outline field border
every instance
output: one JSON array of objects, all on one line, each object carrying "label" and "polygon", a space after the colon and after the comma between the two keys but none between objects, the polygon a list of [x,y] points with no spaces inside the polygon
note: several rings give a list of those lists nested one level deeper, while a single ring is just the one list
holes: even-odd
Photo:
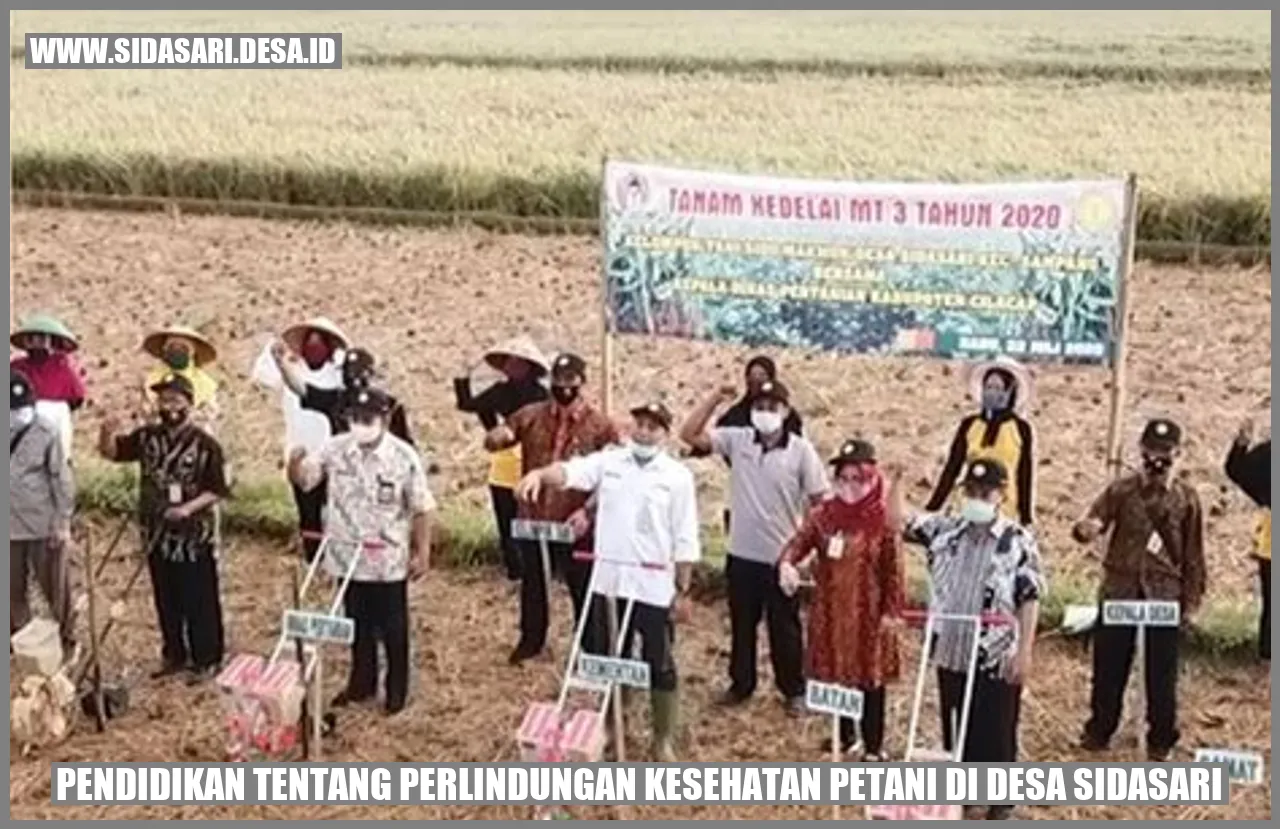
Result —
[{"label": "field border", "polygon": [[[238,481],[222,515],[223,533],[279,543],[283,554],[292,554],[297,536],[295,510],[290,490],[282,479]],[[1191,627],[1183,632],[1188,652],[1201,657],[1243,662],[1256,659],[1257,608],[1250,602],[1220,600],[1208,602]],[[482,508],[459,508],[446,505],[440,512],[432,554],[432,566],[454,569],[496,568],[502,559],[489,510]],[[130,466],[111,466],[99,461],[78,468],[77,512],[81,519],[122,520],[135,514],[137,502],[137,469]],[[726,588],[723,571],[724,539],[717,526],[703,526],[704,559],[694,570],[693,588],[695,600],[709,604],[724,597]],[[1093,603],[1095,587],[1066,579],[1050,580],[1049,594],[1042,599],[1040,618],[1041,635],[1054,635],[1067,605]],[[908,558],[908,592],[913,602],[923,602],[927,590],[916,560]]]}]

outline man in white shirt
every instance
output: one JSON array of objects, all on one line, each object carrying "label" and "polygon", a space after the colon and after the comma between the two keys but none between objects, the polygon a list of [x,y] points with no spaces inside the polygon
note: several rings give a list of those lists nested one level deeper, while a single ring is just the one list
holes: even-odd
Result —
[{"label": "man in white shirt", "polygon": [[428,486],[423,465],[415,449],[388,431],[390,397],[377,389],[364,389],[355,394],[349,407],[351,431],[328,440],[314,456],[296,448],[290,457],[289,476],[298,487],[311,492],[323,481],[328,481],[326,564],[334,575],[345,573],[354,554],[359,556],[345,598],[347,615],[355,621],[351,669],[346,689],[331,703],[336,707],[367,700],[375,696],[378,673],[377,645],[380,639],[386,651],[387,662],[385,707],[388,714],[396,714],[406,706],[410,663],[407,580],[416,580],[426,572],[429,549],[431,517],[436,505]]},{"label": "man in white shirt", "polygon": [[610,448],[530,472],[519,484],[516,494],[525,501],[536,500],[544,487],[563,488],[596,494],[597,504],[595,539],[595,592],[634,604],[622,654],[629,654],[637,632],[641,640],[641,654],[650,667],[654,757],[659,762],[675,762],[674,740],[678,715],[677,674],[673,650],[673,619],[687,619],[687,597],[693,565],[701,558],[695,481],[689,469],[662,449],[673,419],[662,403],[652,403],[632,409],[633,427],[628,445]]},{"label": "man in white shirt", "polygon": [[[320,389],[339,389],[342,385],[341,354],[348,346],[348,338],[328,319],[320,317],[292,326],[284,331],[282,339],[292,351],[300,356],[305,366],[297,369],[308,384]],[[269,342],[258,357],[253,369],[253,381],[262,387],[280,393],[285,430],[284,449],[286,463],[294,449],[302,449],[308,453],[315,453],[331,435],[328,419],[323,413],[303,408],[299,397],[286,383],[272,352],[272,346]],[[324,482],[308,493],[293,484],[293,491],[301,532],[309,535],[323,533],[323,509],[327,498]],[[318,537],[303,537],[303,551],[308,564],[313,560],[319,545]]]}]

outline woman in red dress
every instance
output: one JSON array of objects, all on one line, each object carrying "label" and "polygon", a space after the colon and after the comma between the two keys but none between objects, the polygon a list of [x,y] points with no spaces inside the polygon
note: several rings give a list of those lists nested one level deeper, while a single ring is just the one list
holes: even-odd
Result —
[{"label": "woman in red dress", "polygon": [[[885,482],[876,464],[874,447],[866,441],[849,440],[830,461],[835,475],[835,493],[813,509],[780,557],[779,578],[783,591],[792,592],[799,586],[798,567],[816,553],[816,564],[812,566],[815,588],[808,619],[808,675],[811,679],[860,689],[865,695],[860,730],[864,761],[881,760],[884,733],[885,683],[899,677],[897,622],[904,603],[904,573],[898,533],[888,509]],[[849,752],[857,743],[853,719],[841,718],[839,731],[842,751]]]}]

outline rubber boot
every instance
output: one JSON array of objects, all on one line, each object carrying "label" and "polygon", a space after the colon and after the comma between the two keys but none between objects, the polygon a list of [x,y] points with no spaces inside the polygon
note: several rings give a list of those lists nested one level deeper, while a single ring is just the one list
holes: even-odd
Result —
[{"label": "rubber boot", "polygon": [[655,761],[664,763],[677,762],[675,750],[675,738],[678,721],[678,710],[679,706],[678,691],[652,691],[651,696],[651,712],[653,735],[653,753]]}]

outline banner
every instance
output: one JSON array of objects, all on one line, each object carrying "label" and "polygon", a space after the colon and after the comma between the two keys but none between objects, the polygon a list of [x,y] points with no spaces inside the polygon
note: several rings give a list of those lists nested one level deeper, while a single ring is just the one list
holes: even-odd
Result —
[{"label": "banner", "polygon": [[874,354],[909,354],[951,358],[975,358],[1005,354],[1024,361],[1112,364],[1115,308],[1126,261],[1124,181],[988,184],[861,183],[740,176],[609,161],[605,169],[603,203],[607,307],[614,332]]}]

